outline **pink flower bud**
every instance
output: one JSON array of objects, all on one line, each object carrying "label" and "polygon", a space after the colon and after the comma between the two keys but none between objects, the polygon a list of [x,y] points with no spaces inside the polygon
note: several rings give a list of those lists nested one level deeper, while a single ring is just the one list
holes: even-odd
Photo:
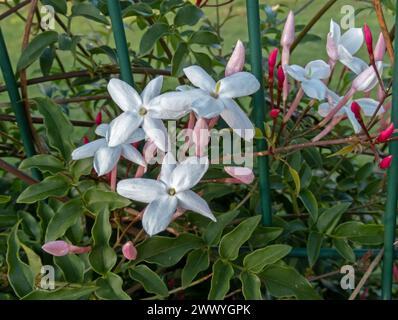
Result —
[{"label": "pink flower bud", "polygon": [[282,90],[284,81],[285,81],[285,75],[283,69],[282,65],[281,67],[280,65],[278,68],[277,74],[278,82],[278,90]]},{"label": "pink flower bud", "polygon": [[195,5],[198,7],[200,7],[203,0],[196,0]]},{"label": "pink flower bud", "polygon": [[255,178],[253,172],[250,168],[244,167],[224,167],[224,170],[231,176],[237,179],[243,183],[246,184],[250,184],[253,182]]},{"label": "pink flower bud", "polygon": [[91,251],[91,246],[82,247],[71,245],[69,245],[69,253],[82,254],[87,253]]},{"label": "pink flower bud", "polygon": [[386,46],[383,34],[381,33],[380,32],[379,37],[374,50],[374,57],[375,61],[382,61],[384,57],[386,50]]},{"label": "pink flower bud", "polygon": [[293,11],[290,11],[287,18],[282,34],[281,39],[281,43],[282,47],[287,48],[291,48],[289,47],[293,44],[295,37],[295,26],[294,15]]},{"label": "pink flower bud", "polygon": [[87,136],[84,136],[83,139],[83,144],[85,144],[89,143],[89,140]]},{"label": "pink flower bud", "polygon": [[327,45],[326,47],[329,58],[334,62],[336,62],[338,59],[338,49],[337,45],[334,40],[332,35],[329,33],[327,36]]},{"label": "pink flower bud", "polygon": [[135,260],[137,257],[137,250],[132,241],[127,241],[122,247],[122,252],[124,257],[129,260]]},{"label": "pink flower bud", "polygon": [[355,116],[358,121],[362,121],[361,111],[361,107],[360,106],[357,102],[353,101],[351,105],[351,111],[353,112]]},{"label": "pink flower bud", "polygon": [[389,168],[391,165],[392,160],[393,156],[391,155],[388,156],[382,159],[379,163],[379,168],[384,170]]},{"label": "pink flower bud", "polygon": [[102,113],[103,112],[99,111],[96,116],[95,121],[96,125],[100,125],[102,122]]},{"label": "pink flower bud", "polygon": [[380,133],[376,140],[376,141],[380,143],[385,142],[393,135],[394,131],[394,125],[392,122],[386,129],[381,132]]},{"label": "pink flower bud", "polygon": [[58,241],[52,241],[45,243],[42,247],[43,250],[48,253],[54,256],[63,256],[67,255],[70,251],[70,245],[64,241],[60,240],[56,240]]},{"label": "pink flower bud", "polygon": [[210,135],[209,133],[208,126],[206,119],[200,117],[197,121],[193,130],[193,141],[196,147],[196,155],[198,156],[202,156],[205,154],[205,150],[208,144]]},{"label": "pink flower bud", "polygon": [[278,53],[278,48],[276,48],[270,53],[268,61],[268,76],[271,81],[273,80],[274,76],[274,72],[277,59]]},{"label": "pink flower bud", "polygon": [[365,41],[369,55],[372,59],[373,57],[373,38],[372,33],[368,25],[366,24],[365,23],[363,29],[365,40]]},{"label": "pink flower bud", "polygon": [[226,66],[225,72],[225,76],[229,76],[235,73],[240,72],[243,70],[245,62],[245,48],[243,44],[240,40],[238,40]]},{"label": "pink flower bud", "polygon": [[270,113],[269,113],[271,118],[274,119],[275,119],[279,116],[280,112],[280,110],[276,108],[272,108],[274,109],[271,109]]}]

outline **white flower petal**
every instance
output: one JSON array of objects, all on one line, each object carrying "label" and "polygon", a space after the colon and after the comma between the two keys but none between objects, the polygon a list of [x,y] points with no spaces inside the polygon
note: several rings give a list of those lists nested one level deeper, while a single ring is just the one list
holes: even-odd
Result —
[{"label": "white flower petal", "polygon": [[[375,100],[368,98],[363,98],[359,99],[354,100],[360,105],[363,112],[366,116],[372,116],[377,108],[379,104],[379,102]],[[377,113],[379,115],[385,112],[382,106]]]},{"label": "white flower petal", "polygon": [[176,160],[172,152],[168,152],[164,157],[162,162],[161,171],[159,176],[159,180],[163,181],[166,185],[170,186],[170,181],[171,175],[174,169],[176,168],[177,164]]},{"label": "white flower petal", "polygon": [[160,181],[150,179],[138,178],[134,178],[130,179],[125,179],[118,182],[116,192],[124,197],[140,202],[149,203],[160,197],[167,195],[166,185]]},{"label": "white flower petal", "polygon": [[165,230],[172,220],[173,215],[177,207],[177,203],[178,201],[176,197],[164,196],[151,202],[147,207],[144,212],[142,222],[143,227],[146,232],[150,237],[160,232]]},{"label": "white flower petal", "polygon": [[323,103],[319,105],[318,110],[318,114],[323,117],[326,117],[333,108],[332,107],[329,103],[325,102],[327,103]]},{"label": "white flower petal", "polygon": [[311,98],[319,100],[323,100],[325,97],[327,90],[327,88],[325,84],[321,81],[317,79],[309,79],[311,80],[306,80],[301,83],[303,89],[306,95]]},{"label": "white flower petal", "polygon": [[354,114],[350,109],[349,107],[344,107],[345,113],[346,113],[348,118],[351,123],[352,126],[355,132],[355,133],[359,133],[361,130],[362,129]]},{"label": "white flower petal", "polygon": [[113,147],[126,142],[142,122],[143,118],[134,112],[124,112],[116,118],[110,123],[108,145],[111,147]]},{"label": "white flower petal", "polygon": [[260,84],[256,77],[252,74],[248,72],[238,72],[224,78],[219,81],[219,94],[221,98],[236,98],[241,97],[248,96],[256,92],[260,89]]},{"label": "white flower petal", "polygon": [[141,94],[142,100],[144,105],[146,105],[154,98],[160,94],[162,88],[163,82],[163,76],[158,76],[149,82]]},{"label": "white flower petal", "polygon": [[330,71],[331,73],[330,67],[327,63],[322,60],[316,60],[308,63],[305,68],[305,71],[308,77],[315,79],[327,79],[330,75]]},{"label": "white flower petal", "polygon": [[364,39],[364,37],[363,32],[361,28],[351,28],[341,36],[340,44],[345,47],[346,50],[352,55],[354,55],[361,47],[363,43]]},{"label": "white flower petal", "polygon": [[77,160],[86,158],[93,157],[95,153],[98,149],[107,145],[106,140],[104,139],[98,139],[83,145],[74,150],[71,155],[73,160]]},{"label": "white flower petal", "polygon": [[221,116],[224,120],[239,136],[248,141],[252,140],[254,136],[254,127],[252,123],[249,119],[247,115],[246,115],[235,101],[231,99],[221,99],[225,107],[224,111],[221,114]]},{"label": "white flower petal", "polygon": [[204,91],[195,89],[195,90],[184,91],[180,92],[170,92],[162,94],[151,100],[151,101],[147,107],[148,111],[147,115],[153,118],[164,119],[171,119],[175,120],[180,118],[187,114],[191,109],[192,102],[199,96],[199,92],[202,93]]},{"label": "white flower petal", "polygon": [[287,73],[293,78],[296,80],[301,82],[301,81],[305,80],[306,74],[306,73],[305,69],[300,66],[296,65],[284,65],[283,68],[285,72],[286,73]]},{"label": "white flower petal", "polygon": [[[376,73],[373,67],[374,66],[369,66],[354,79],[352,83],[352,87],[359,91],[369,92],[371,90],[377,85],[378,81]],[[381,77],[383,70],[383,62],[381,61],[377,61],[376,63],[376,67]]]},{"label": "white flower petal", "polygon": [[125,82],[115,78],[114,78],[109,81],[108,86],[108,91],[113,101],[124,111],[132,111],[137,110],[142,104],[142,100],[140,96],[135,89]]},{"label": "white flower petal", "polygon": [[352,56],[344,47],[340,45],[338,48],[338,60],[352,71],[357,74],[359,74],[367,68],[368,66],[362,59],[355,57]]},{"label": "white flower petal", "polygon": [[210,75],[202,68],[198,66],[194,65],[183,69],[184,72],[187,77],[193,85],[201,89],[205,90],[209,92],[213,92],[215,89],[216,82],[212,79]]},{"label": "white flower petal", "polygon": [[146,137],[144,130],[140,128],[137,128],[128,139],[126,142],[127,144],[131,144],[145,139]]},{"label": "white flower petal", "polygon": [[200,214],[214,221],[216,221],[216,219],[212,213],[206,201],[194,192],[190,190],[185,190],[187,191],[180,192],[175,195],[178,199],[178,206],[183,208]]},{"label": "white flower petal", "polygon": [[102,147],[95,152],[94,159],[94,168],[98,175],[99,176],[101,176],[110,172],[117,164],[120,158],[121,152],[121,147],[117,146],[119,147],[112,147],[114,148],[106,147]]},{"label": "white flower petal", "polygon": [[224,110],[224,106],[222,102],[220,100],[222,99],[216,99],[212,97],[209,95],[205,95],[195,100],[192,104],[192,110],[196,113],[199,118],[204,118],[209,119],[218,116]]},{"label": "white flower petal", "polygon": [[106,137],[109,127],[109,124],[101,124],[97,126],[95,130],[95,133],[100,136],[105,137]]},{"label": "white flower petal", "polygon": [[131,145],[129,144],[124,144],[121,146],[122,150],[122,156],[127,159],[135,163],[144,167],[146,166],[145,160],[139,151]]},{"label": "white flower petal", "polygon": [[179,164],[176,167],[173,171],[170,178],[170,187],[174,188],[178,192],[190,189],[198,183],[206,172],[208,170],[209,164],[207,157],[189,157]]},{"label": "white flower petal", "polygon": [[146,134],[156,145],[159,149],[163,151],[167,151],[169,143],[169,138],[166,127],[165,126],[161,119],[155,119],[148,116],[145,116],[142,125],[142,127]]},{"label": "white flower petal", "polygon": [[340,41],[341,35],[341,31],[340,26],[331,19],[330,26],[330,31],[329,31],[331,36],[336,44],[338,44]]}]

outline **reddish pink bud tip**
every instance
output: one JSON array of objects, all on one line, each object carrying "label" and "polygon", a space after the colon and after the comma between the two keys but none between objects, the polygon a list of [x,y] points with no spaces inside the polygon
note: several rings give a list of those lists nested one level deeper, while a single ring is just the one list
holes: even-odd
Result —
[{"label": "reddish pink bud tip", "polygon": [[278,89],[281,90],[282,90],[284,81],[285,80],[285,76],[282,66],[279,66],[278,69],[277,73],[278,81]]},{"label": "reddish pink bud tip", "polygon": [[274,77],[274,73],[275,67],[277,60],[278,52],[278,48],[276,48],[270,53],[268,61],[269,73],[269,79],[273,79]]},{"label": "reddish pink bud tip", "polygon": [[195,2],[196,6],[200,7],[201,4],[203,0],[196,0],[196,4]]},{"label": "reddish pink bud tip", "polygon": [[364,33],[365,41],[370,58],[371,57],[373,57],[373,38],[372,33],[368,25],[366,24],[365,23],[363,29]]},{"label": "reddish pink bud tip", "polygon": [[386,129],[381,132],[380,132],[379,136],[378,136],[376,141],[380,143],[385,142],[391,137],[394,132],[394,125],[392,122]]},{"label": "reddish pink bud tip", "polygon": [[351,110],[354,114],[357,120],[360,121],[362,120],[361,113],[361,108],[359,104],[357,102],[353,101],[351,105]]},{"label": "reddish pink bud tip", "polygon": [[89,143],[89,140],[87,136],[84,136],[83,139],[83,144],[85,144]]},{"label": "reddish pink bud tip", "polygon": [[43,250],[48,253],[54,256],[64,256],[68,254],[70,245],[64,241],[60,240],[56,241],[52,241],[45,243],[42,247]]},{"label": "reddish pink bud tip", "polygon": [[389,168],[391,165],[392,160],[393,156],[391,155],[388,156],[382,159],[379,163],[379,168],[384,170]]},{"label": "reddish pink bud tip", "polygon": [[99,111],[96,116],[95,121],[96,125],[100,125],[102,122],[102,113],[103,112]]},{"label": "reddish pink bud tip", "polygon": [[135,260],[137,256],[137,251],[132,241],[129,241],[125,243],[122,248],[122,252],[124,257],[129,260]]},{"label": "reddish pink bud tip", "polygon": [[270,116],[272,119],[276,119],[279,115],[280,114],[280,110],[276,108],[273,108],[270,112]]}]

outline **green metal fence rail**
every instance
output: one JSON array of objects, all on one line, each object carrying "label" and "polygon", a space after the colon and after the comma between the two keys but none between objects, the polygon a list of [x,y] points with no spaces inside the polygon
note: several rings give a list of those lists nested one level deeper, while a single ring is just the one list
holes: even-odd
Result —
[{"label": "green metal fence rail", "polygon": [[[15,114],[21,137],[24,147],[25,152],[28,157],[34,156],[36,152],[34,147],[32,133],[30,129],[24,106],[23,106],[18,87],[12,68],[6,45],[4,39],[2,31],[0,26],[0,66],[7,89],[12,108]],[[35,179],[40,180],[41,176],[40,172],[36,169],[32,169],[32,174]]]},{"label": "green metal fence rail", "polygon": [[[385,250],[383,262],[382,283],[382,299],[392,299],[392,289],[393,275],[395,231],[396,225],[397,196],[398,192],[398,140],[390,143],[389,147],[390,153],[393,157],[392,164],[388,172],[387,197],[387,201],[384,220],[385,233],[384,234],[384,242]],[[393,76],[393,86],[392,109],[391,119],[395,128],[398,128],[398,63],[395,62]],[[397,48],[398,42],[398,27],[396,27],[395,34],[395,57],[394,61],[398,62],[398,52]],[[396,14],[396,24],[398,21],[398,14]]]},{"label": "green metal fence rail", "polygon": [[118,57],[118,61],[120,66],[120,71],[121,79],[126,82],[133,86],[134,86],[134,83],[132,70],[129,55],[125,32],[123,24],[121,9],[119,1],[111,0],[107,0],[109,14],[111,19],[113,33]]},{"label": "green metal fence rail", "polygon": [[[260,28],[259,5],[258,0],[246,0],[249,37],[251,64],[252,72],[260,82],[262,89],[263,85],[262,51]],[[260,197],[262,214],[262,219],[263,225],[270,226],[272,223],[272,213],[269,182],[268,157],[258,157]],[[254,111],[254,121],[257,128],[263,128],[263,125],[267,111],[267,107],[265,103],[264,90],[260,90],[253,95]],[[266,150],[267,146],[266,141],[262,139],[255,145],[258,151]]]}]

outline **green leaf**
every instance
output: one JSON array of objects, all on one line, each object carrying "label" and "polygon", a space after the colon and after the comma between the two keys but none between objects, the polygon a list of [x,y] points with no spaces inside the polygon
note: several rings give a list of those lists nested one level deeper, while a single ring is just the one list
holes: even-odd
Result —
[{"label": "green leaf", "polygon": [[140,44],[140,54],[143,55],[147,53],[152,50],[152,49],[158,40],[167,34],[168,34],[169,30],[169,26],[165,23],[155,23],[147,29],[143,36],[142,36]]},{"label": "green leaf", "polygon": [[39,255],[35,253],[32,249],[22,243],[20,243],[23,250],[24,250],[28,260],[29,266],[34,276],[34,277],[40,274],[42,265],[41,259]]},{"label": "green leaf", "polygon": [[153,16],[153,12],[151,7],[148,4],[144,3],[132,3],[123,10],[122,13],[123,17],[137,16],[148,17]]},{"label": "green leaf", "polygon": [[135,266],[133,269],[129,270],[130,277],[135,280],[139,282],[144,288],[146,292],[155,294],[161,297],[168,297],[168,290],[165,284],[161,278],[153,271],[145,265],[141,264],[142,265]]},{"label": "green leaf", "polygon": [[218,259],[213,266],[213,275],[211,281],[211,287],[208,296],[208,300],[223,300],[225,296],[228,292],[230,288],[230,281],[234,274],[233,266],[228,262],[221,259]]},{"label": "green leaf", "polygon": [[271,295],[279,298],[294,297],[300,300],[320,300],[321,296],[317,292],[310,284],[306,278],[301,275],[293,268],[289,266],[283,266],[276,264],[267,267],[260,275],[262,279],[264,279],[267,289]]},{"label": "green leaf", "polygon": [[204,241],[209,245],[213,245],[217,244],[220,240],[222,233],[224,229],[239,213],[239,211],[235,211],[233,210],[218,216],[217,217],[217,221],[215,222],[210,222],[204,231],[203,236]]},{"label": "green leaf", "polygon": [[208,250],[198,249],[189,253],[187,259],[186,264],[182,271],[182,286],[187,287],[193,280],[197,276],[199,272],[206,270],[209,266],[209,254]]},{"label": "green leaf", "polygon": [[70,182],[68,178],[64,176],[60,175],[54,175],[46,178],[40,182],[36,184],[32,185],[27,188],[21,193],[17,199],[17,203],[33,203],[47,198],[52,196],[55,197],[61,197],[66,195],[69,190],[70,186],[69,184]]},{"label": "green leaf", "polygon": [[99,287],[95,292],[96,296],[102,299],[107,300],[132,300],[122,288],[123,282],[121,277],[113,273],[109,272],[104,276],[96,281],[96,285]]},{"label": "green leaf", "polygon": [[242,285],[242,291],[243,295],[246,300],[262,300],[261,287],[261,281],[258,276],[252,273],[245,271],[244,271],[240,274],[240,278]]},{"label": "green leaf", "polygon": [[121,196],[115,192],[100,190],[96,187],[88,190],[84,193],[83,198],[85,202],[86,206],[91,212],[95,213],[103,208],[107,208],[111,211],[129,206],[131,201]]},{"label": "green leaf", "polygon": [[384,235],[384,229],[383,225],[373,224],[364,224],[361,222],[355,221],[351,221],[339,225],[335,230],[333,235],[336,237],[350,240],[358,243],[364,245],[377,245],[383,243]]},{"label": "green leaf", "polygon": [[177,48],[172,60],[172,75],[175,76],[179,76],[181,73],[184,66],[186,62],[186,58],[188,57],[189,51],[187,44],[183,42],[181,42]]},{"label": "green leaf", "polygon": [[67,5],[66,0],[41,0],[42,4],[45,5],[49,5],[53,7],[56,12],[61,14],[66,15],[67,13]]},{"label": "green leaf", "polygon": [[20,71],[26,68],[39,58],[46,48],[52,44],[58,41],[58,36],[57,32],[53,31],[45,31],[36,36],[28,45],[25,50],[23,50],[17,64],[17,71]]},{"label": "green leaf", "polygon": [[90,294],[96,290],[96,286],[85,286],[83,287],[75,288],[71,288],[67,287],[54,290],[36,290],[27,295],[22,298],[22,300],[78,300],[85,297],[87,298]]},{"label": "green leaf", "polygon": [[62,112],[60,107],[55,104],[48,98],[37,98],[33,99],[38,107],[39,112],[43,115],[45,128],[46,128],[46,133],[50,146],[58,150],[65,160],[69,160],[74,147],[72,140],[73,127],[66,115]]},{"label": "green leaf", "polygon": [[21,163],[19,167],[19,168],[24,170],[34,168],[36,168],[43,172],[48,172],[52,174],[55,174],[59,172],[65,170],[64,165],[61,160],[51,155],[47,154],[43,154],[39,155],[35,155],[31,157],[24,159]]},{"label": "green leaf", "polygon": [[69,169],[74,181],[78,182],[80,177],[83,175],[88,175],[91,173],[93,166],[93,162],[92,158],[88,158],[86,159],[82,159],[77,161],[73,161]]},{"label": "green leaf", "polygon": [[209,46],[217,44],[219,44],[219,39],[216,34],[213,33],[209,31],[200,30],[195,32],[190,36],[189,43],[194,44],[205,45]]},{"label": "green leaf", "polygon": [[17,233],[20,222],[18,222],[11,230],[8,236],[7,241],[7,253],[6,258],[8,269],[7,273],[9,282],[14,291],[18,297],[22,297],[32,291],[34,287],[34,275],[30,267],[20,259],[19,251],[20,249],[20,242]]},{"label": "green leaf", "polygon": [[32,214],[26,211],[22,211],[18,211],[18,218],[23,220],[22,221],[22,228],[25,233],[37,241],[40,241],[41,233],[39,222],[34,218]]},{"label": "green leaf", "polygon": [[279,227],[268,227],[258,226],[249,240],[250,245],[255,248],[262,247],[266,246],[266,245],[280,236],[283,232],[283,228]]},{"label": "green leaf", "polygon": [[305,207],[310,215],[313,221],[316,222],[318,218],[318,205],[317,201],[315,197],[311,191],[307,189],[305,189],[300,191],[299,197]]},{"label": "green leaf", "polygon": [[1,195],[0,196],[0,204],[4,204],[8,203],[11,199],[11,196]]},{"label": "green leaf", "polygon": [[40,219],[40,224],[43,235],[47,229],[49,223],[52,218],[55,214],[53,210],[48,204],[43,201],[41,201],[38,203],[37,210],[37,215]]},{"label": "green leaf", "polygon": [[323,240],[323,235],[317,232],[310,232],[308,239],[307,246],[308,259],[310,267],[314,267],[313,266],[316,262],[319,256]]},{"label": "green leaf", "polygon": [[78,219],[84,214],[83,204],[80,198],[75,198],[63,204],[57,211],[50,221],[46,231],[46,237],[45,235],[46,242],[56,240],[63,236],[68,229],[73,225],[77,223]]},{"label": "green leaf", "polygon": [[61,269],[64,276],[64,281],[71,283],[82,283],[84,279],[84,275],[85,267],[83,260],[78,256],[74,254],[69,254],[69,255],[57,257],[55,256],[53,257],[55,265]]},{"label": "green leaf", "polygon": [[105,54],[110,60],[113,64],[117,64],[118,63],[117,56],[117,51],[114,49],[106,45],[102,45],[98,47],[95,47],[89,50],[91,54],[95,55],[95,54],[99,55],[100,54]]},{"label": "green leaf", "polygon": [[168,267],[174,265],[179,262],[184,255],[189,251],[202,247],[204,243],[203,243],[202,239],[192,234],[185,233],[175,238],[158,236],[152,237],[137,245],[137,259],[130,264],[138,264],[139,262],[146,261],[150,263],[154,263],[164,267]]},{"label": "green leaf", "polygon": [[246,219],[242,222],[230,232],[223,236],[220,242],[219,253],[221,257],[230,260],[235,260],[238,256],[240,247],[249,239],[260,220],[262,216],[257,216],[251,217]]},{"label": "green leaf", "polygon": [[243,262],[244,268],[251,272],[255,273],[259,273],[263,270],[265,266],[275,263],[289,254],[292,248],[290,246],[282,244],[274,244],[276,245],[271,245],[264,248],[258,249],[249,254],[245,257]]},{"label": "green leaf", "polygon": [[288,168],[289,168],[289,172],[294,182],[295,186],[295,193],[297,197],[300,192],[301,185],[300,178],[300,177],[298,173],[294,168],[289,165]]},{"label": "green leaf", "polygon": [[178,26],[182,26],[187,25],[192,26],[196,24],[203,16],[204,15],[202,10],[196,6],[189,4],[188,4],[178,10],[175,16],[174,21],[174,25]]},{"label": "green leaf", "polygon": [[348,243],[348,241],[343,239],[333,239],[333,244],[337,251],[343,258],[352,263],[356,261],[356,257],[354,252],[353,250]]},{"label": "green leaf", "polygon": [[327,158],[329,158],[337,156],[342,156],[346,155],[350,153],[355,149],[355,145],[350,145],[346,146],[334,153],[328,156]]},{"label": "green leaf", "polygon": [[92,233],[93,245],[92,250],[89,255],[89,260],[92,267],[97,273],[104,275],[110,271],[116,263],[117,257],[115,252],[109,244],[109,240],[112,234],[112,230],[109,219],[110,212],[106,209],[102,209],[97,215],[95,222],[92,229]]},{"label": "green leaf", "polygon": [[109,23],[106,17],[102,15],[100,11],[97,7],[90,3],[77,3],[79,4],[74,4],[72,8],[72,17],[78,16],[82,16],[88,19],[101,23],[108,25]]},{"label": "green leaf", "polygon": [[351,203],[341,203],[325,210],[320,216],[317,222],[317,227],[320,232],[325,233],[331,232],[336,225],[340,219],[343,213],[350,207]]},{"label": "green leaf", "polygon": [[52,45],[51,47],[44,48],[44,50],[40,56],[39,58],[40,68],[43,75],[44,76],[50,75],[48,74],[50,73],[55,57],[55,50]]}]

